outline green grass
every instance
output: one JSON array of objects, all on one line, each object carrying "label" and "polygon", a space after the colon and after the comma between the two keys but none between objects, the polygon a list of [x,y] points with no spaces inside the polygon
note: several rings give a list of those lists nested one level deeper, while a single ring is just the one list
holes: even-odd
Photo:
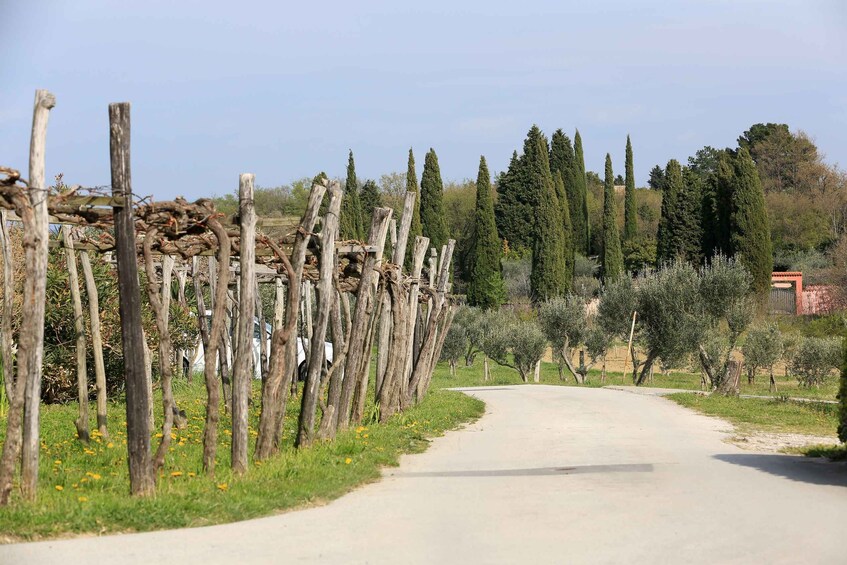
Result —
[{"label": "green grass", "polygon": [[839,446],[829,445],[820,445],[800,448],[796,453],[811,457],[824,457],[834,461],[847,461],[847,445],[843,444]]},{"label": "green grass", "polygon": [[[147,498],[130,498],[126,457],[125,413],[123,404],[113,403],[109,406],[110,441],[96,436],[87,447],[75,439],[74,420],[78,409],[76,404],[44,406],[42,416],[42,442],[38,500],[30,504],[16,499],[0,512],[0,541],[9,542],[87,533],[107,533],[201,526],[262,516],[305,505],[318,504],[338,497],[360,485],[380,478],[380,467],[397,465],[400,454],[424,451],[430,438],[479,417],[485,411],[483,402],[456,392],[433,390],[422,403],[384,424],[369,423],[338,435],[335,441],[318,444],[308,449],[294,450],[293,443],[299,399],[292,400],[287,409],[282,453],[262,464],[254,463],[244,477],[235,477],[229,472],[230,436],[222,432],[217,459],[218,471],[214,480],[203,475],[201,468],[204,388],[197,382],[193,386],[182,383],[176,393],[179,406],[187,411],[188,428],[175,431],[166,465],[158,480],[157,495]],[[257,427],[258,411],[255,401],[250,416],[251,454]],[[229,428],[229,417],[224,417],[221,430]],[[254,390],[254,399],[259,400],[258,390]]]},{"label": "green grass", "polygon": [[707,415],[723,418],[737,426],[741,432],[760,431],[805,434],[823,436],[834,436],[838,424],[837,406],[831,404],[798,402],[764,399],[748,399],[715,395],[707,396],[677,393],[667,397],[684,406]]}]

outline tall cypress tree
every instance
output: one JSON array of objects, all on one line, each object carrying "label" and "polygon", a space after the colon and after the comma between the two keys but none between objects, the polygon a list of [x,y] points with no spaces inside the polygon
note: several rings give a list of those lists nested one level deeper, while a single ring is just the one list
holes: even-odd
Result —
[{"label": "tall cypress tree", "polygon": [[470,278],[467,290],[468,304],[486,309],[496,308],[505,302],[506,296],[501,264],[501,246],[495,223],[494,214],[493,195],[488,168],[484,157],[481,157],[477,181],[476,203],[472,237],[469,253],[469,268]]},{"label": "tall cypress tree", "polygon": [[617,224],[617,217],[614,184],[614,179],[610,155],[607,152],[605,164],[605,174],[603,220],[603,242],[601,258],[601,265],[604,281],[609,282],[619,279],[624,274],[624,265],[619,232]]},{"label": "tall cypress tree", "polygon": [[339,221],[339,230],[341,239],[348,239],[363,240],[366,235],[362,226],[362,213],[359,198],[359,189],[356,176],[354,160],[351,149],[348,158],[347,174],[344,194],[342,200]]},{"label": "tall cypress tree", "polygon": [[406,189],[407,191],[416,193],[414,209],[409,234],[405,264],[407,270],[411,270],[414,250],[414,242],[416,237],[422,235],[422,231],[420,215],[420,194],[416,172],[415,161],[412,148],[410,148],[408,158],[406,180]]},{"label": "tall cypress tree", "polygon": [[732,196],[731,233],[731,243],[735,255],[753,276],[753,289],[760,296],[764,296],[770,287],[773,260],[769,222],[765,205],[764,194],[755,163],[746,149],[742,147],[738,151],[733,163],[734,173]]},{"label": "tall cypress tree", "polygon": [[430,238],[430,245],[436,248],[440,254],[441,247],[447,243],[448,233],[443,208],[443,185],[437,158],[435,151],[431,148],[425,157],[425,162],[421,182],[421,200],[420,213],[422,229],[422,234]]},{"label": "tall cypress tree", "polygon": [[636,237],[637,233],[637,216],[635,186],[633,167],[633,155],[630,137],[628,134],[626,146],[625,178],[624,229],[624,240],[630,240]]},{"label": "tall cypress tree", "polygon": [[577,206],[576,214],[572,214],[571,219],[574,227],[575,239],[575,247],[578,252],[586,256],[589,252],[590,238],[590,226],[587,201],[587,186],[586,173],[582,140],[579,131],[576,130],[574,141],[574,151],[575,153],[573,183]]},{"label": "tall cypress tree", "polygon": [[530,167],[529,174],[536,191],[534,200],[538,202],[535,211],[536,220],[532,258],[532,268],[530,276],[530,286],[533,300],[542,301],[563,295],[565,291],[565,273],[562,219],[561,209],[557,199],[553,182],[550,174],[547,141],[539,134],[534,148],[526,148],[528,152],[525,156]]},{"label": "tall cypress tree", "polygon": [[551,139],[551,172],[554,178],[557,171],[561,173],[563,183],[565,187],[566,201],[568,205],[572,228],[570,239],[573,247],[577,238],[575,225],[572,221],[582,209],[582,203],[577,194],[575,153],[570,138],[559,129],[553,135]]},{"label": "tall cypress tree", "polygon": [[676,236],[677,218],[677,200],[683,184],[681,166],[677,160],[671,158],[666,167],[663,182],[661,213],[657,238],[657,265],[671,262],[677,257],[678,249]]},{"label": "tall cypress tree", "polygon": [[701,263],[703,258],[702,249],[703,234],[702,225],[702,212],[703,192],[701,176],[688,167],[683,167],[682,174],[682,188],[677,197],[677,207],[675,223],[675,228],[677,244],[677,255],[687,261],[696,265]]},{"label": "tall cypress tree", "polygon": [[561,219],[563,243],[562,246],[564,254],[564,290],[563,295],[569,293],[573,287],[573,283],[575,260],[575,249],[573,243],[573,229],[570,217],[570,207],[561,171],[557,170],[554,176],[554,185],[556,194],[561,212]]},{"label": "tall cypress tree", "polygon": [[495,208],[495,217],[500,236],[506,240],[510,248],[517,250],[533,249],[534,241],[534,233],[537,220],[535,211],[539,202],[539,192],[533,172],[537,155],[537,149],[540,139],[545,153],[544,160],[549,165],[549,150],[546,140],[537,125],[532,125],[524,142],[523,153],[520,157],[514,152],[508,170],[500,177],[498,185],[498,198]]},{"label": "tall cypress tree", "polygon": [[381,196],[377,184],[372,180],[367,180],[362,186],[359,197],[362,214],[362,226],[370,226],[374,209],[382,206]]}]

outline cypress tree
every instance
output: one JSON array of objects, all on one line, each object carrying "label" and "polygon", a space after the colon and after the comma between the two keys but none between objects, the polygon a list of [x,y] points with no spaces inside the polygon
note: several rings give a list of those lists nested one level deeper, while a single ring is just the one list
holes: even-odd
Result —
[{"label": "cypress tree", "polygon": [[341,239],[348,239],[363,240],[365,236],[362,224],[362,213],[359,198],[359,191],[352,150],[350,150],[348,158],[347,174],[344,194],[342,200],[339,221],[339,230]]},{"label": "cypress tree", "polygon": [[362,214],[362,226],[370,227],[374,209],[382,206],[381,196],[379,192],[379,188],[373,180],[367,180],[363,185],[359,195]]},{"label": "cypress tree", "polygon": [[443,185],[437,158],[435,151],[431,148],[425,157],[425,162],[421,182],[421,200],[420,213],[422,229],[422,234],[430,238],[430,245],[436,248],[440,254],[441,247],[447,243],[448,234],[443,209]]},{"label": "cypress tree", "polygon": [[702,181],[700,176],[688,167],[684,167],[682,173],[682,190],[677,194],[676,235],[678,250],[677,254],[695,265],[701,263],[703,258],[702,249],[703,234],[702,227]]},{"label": "cypress tree", "polygon": [[573,180],[574,192],[576,199],[576,214],[572,214],[571,218],[574,228],[575,237],[574,244],[577,251],[584,255],[588,255],[590,242],[590,226],[587,201],[587,186],[583,147],[580,132],[576,130],[574,141],[574,149],[575,155]]},{"label": "cypress tree", "polygon": [[495,217],[500,236],[505,239],[511,248],[517,250],[533,249],[534,241],[534,234],[536,227],[536,209],[539,202],[539,191],[533,171],[538,159],[538,145],[540,141],[543,146],[545,163],[549,164],[549,150],[546,140],[537,125],[532,125],[524,142],[523,153],[520,157],[514,152],[507,172],[502,175],[498,184],[498,200],[495,207]]},{"label": "cypress tree", "polygon": [[676,228],[677,200],[683,184],[681,166],[677,160],[671,158],[666,167],[663,183],[661,214],[658,230],[657,241],[657,262],[659,266],[673,261],[677,255]]},{"label": "cypress tree", "polygon": [[733,167],[734,174],[732,196],[731,231],[731,244],[735,255],[753,276],[753,290],[763,297],[770,287],[773,264],[770,230],[762,187],[756,166],[746,148],[740,148],[734,160]]},{"label": "cypress tree", "polygon": [[564,290],[563,294],[568,294],[573,287],[573,283],[575,260],[575,249],[573,243],[573,229],[570,217],[569,203],[561,172],[557,170],[554,176],[554,183],[555,191],[561,211],[561,215],[564,259],[565,272],[564,273]]},{"label": "cypress tree", "polygon": [[634,173],[633,170],[633,155],[630,137],[628,134],[626,146],[625,178],[624,231],[624,240],[630,240],[636,237],[637,233],[637,216]]},{"label": "cypress tree", "polygon": [[575,248],[576,234],[576,227],[572,221],[582,209],[581,202],[578,198],[576,191],[576,169],[574,149],[568,136],[559,129],[553,135],[551,139],[551,173],[554,178],[557,171],[561,173],[566,195],[566,201],[568,205],[572,228],[572,232],[570,236],[571,243]]},{"label": "cypress tree", "polygon": [[409,149],[406,179],[406,189],[407,191],[416,193],[415,202],[407,247],[405,264],[407,271],[411,270],[413,255],[415,238],[422,235],[422,231],[420,215],[420,193],[416,173],[415,161],[412,148]]},{"label": "cypress tree", "polygon": [[547,143],[540,131],[534,148],[525,148],[532,151],[525,155],[531,168],[529,172],[536,194],[535,199],[538,203],[535,212],[536,221],[530,279],[531,293],[534,301],[539,302],[563,295],[565,291],[564,237],[562,223],[562,214],[550,173]]},{"label": "cypress tree", "polygon": [[484,157],[481,157],[477,181],[476,203],[472,237],[469,254],[469,268],[470,278],[467,291],[468,304],[486,309],[496,308],[505,302],[506,297],[501,264],[501,246],[495,223],[494,214],[493,195],[488,168]]},{"label": "cypress tree", "polygon": [[605,165],[604,203],[603,214],[603,242],[601,258],[601,265],[604,281],[609,282],[619,279],[624,274],[624,268],[619,231],[617,224],[617,217],[614,186],[614,179],[610,155],[607,152]]}]

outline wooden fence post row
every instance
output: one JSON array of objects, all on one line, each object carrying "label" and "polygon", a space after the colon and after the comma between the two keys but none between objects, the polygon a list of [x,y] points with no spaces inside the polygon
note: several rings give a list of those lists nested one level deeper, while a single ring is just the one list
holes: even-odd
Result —
[{"label": "wooden fence post row", "polygon": [[[255,458],[262,461],[278,452],[284,436],[285,407],[300,378],[304,379],[295,445],[306,448],[317,438],[328,439],[365,418],[372,348],[377,343],[375,401],[381,422],[423,398],[456,308],[447,292],[454,240],[437,252],[432,248],[427,275],[423,272],[430,241],[425,237],[408,240],[416,194],[407,192],[401,217],[393,220],[391,208],[376,208],[366,242],[338,242],[342,190],[338,182],[323,180],[312,185],[307,207],[294,232],[276,241],[259,231],[253,198],[254,175],[242,173],[239,183],[239,214],[233,222],[225,222],[210,199],[133,205],[130,156],[130,104],[116,103],[109,106],[112,197],[48,194],[44,177],[44,146],[48,112],[56,102],[47,91],[37,91],[34,111],[29,184],[24,184],[16,170],[0,167],[8,178],[0,180],[0,251],[4,265],[0,336],[5,392],[9,400],[7,435],[0,460],[0,506],[9,502],[17,462],[21,462],[23,496],[34,499],[38,472],[40,390],[49,221],[60,223],[74,314],[80,411],[75,423],[79,440],[88,441],[89,423],[85,324],[76,258],[78,253],[88,299],[92,350],[95,368],[97,432],[106,438],[106,379],[97,288],[89,252],[109,248],[115,253],[125,375],[128,462],[131,494],[143,496],[155,492],[157,471],[165,464],[172,429],[180,412],[173,397],[173,353],[180,368],[187,350],[172,351],[170,336],[171,277],[176,268],[178,302],[186,307],[185,284],[191,275],[204,358],[204,382],[207,390],[203,453],[203,471],[214,476],[221,405],[232,410],[231,465],[238,475],[248,471],[248,409],[254,372],[262,381]],[[147,298],[155,317],[162,396],[161,440],[154,455],[151,446],[153,422],[151,357],[142,323],[138,262],[140,254],[145,269]],[[7,219],[19,220],[26,265],[23,296],[25,324],[19,324],[17,358],[11,354],[14,274]],[[267,347],[260,286],[263,281],[274,283],[273,322]],[[69,225],[114,226],[114,243],[101,246]],[[411,272],[402,272],[408,245],[413,245]],[[258,318],[259,356],[255,359],[254,328]],[[322,200],[328,192],[329,202],[324,218],[319,218]],[[211,255],[204,266],[199,255]]]}]

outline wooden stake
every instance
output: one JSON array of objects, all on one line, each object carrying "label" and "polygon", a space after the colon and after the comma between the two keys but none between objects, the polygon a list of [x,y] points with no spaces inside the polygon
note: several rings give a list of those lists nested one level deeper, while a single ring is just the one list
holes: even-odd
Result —
[{"label": "wooden stake", "polygon": [[637,311],[633,311],[632,321],[631,328],[626,355],[624,360],[623,375],[623,379],[626,380],[627,364],[628,360],[630,356],[632,344],[634,333],[634,329],[636,321]]},{"label": "wooden stake", "polygon": [[321,371],[325,363],[325,350],[324,343],[330,315],[330,309],[334,301],[333,277],[335,272],[336,258],[335,242],[339,227],[339,218],[343,191],[338,182],[332,181],[329,187],[330,200],[321,234],[321,248],[319,281],[316,289],[318,302],[317,315],[311,338],[311,349],[308,361],[308,369],[303,393],[296,446],[301,447],[310,445],[313,441],[316,410],[320,389]]},{"label": "wooden stake", "polygon": [[97,420],[98,431],[104,440],[108,440],[109,436],[107,426],[107,400],[106,379],[99,311],[99,296],[93,272],[89,255],[87,251],[80,251],[80,259],[88,298],[93,357],[94,361],[96,390]]},{"label": "wooden stake", "polygon": [[[148,416],[151,403],[145,376],[142,325],[133,211],[131,205],[114,209],[115,241],[120,299],[120,311],[126,387],[127,439],[131,492],[135,495],[151,495],[155,488],[150,456],[150,428]],[[109,105],[110,131],[111,182],[114,197],[123,198],[127,204],[131,203],[132,192],[130,168],[130,103],[118,103]]]},{"label": "wooden stake", "polygon": [[240,248],[239,266],[240,270],[240,297],[237,326],[237,337],[233,376],[232,399],[232,469],[237,474],[243,474],[247,471],[248,423],[248,403],[252,373],[250,368],[253,357],[253,334],[255,303],[254,289],[255,263],[256,219],[253,197],[254,174],[241,174],[239,184]]},{"label": "wooden stake", "polygon": [[88,387],[87,375],[85,327],[76,257],[73,245],[73,241],[70,226],[62,226],[61,231],[65,247],[66,264],[68,271],[68,282],[74,315],[74,331],[76,335],[75,345],[78,393],[79,416],[75,423],[78,439],[86,443],[90,441],[89,422]]}]

